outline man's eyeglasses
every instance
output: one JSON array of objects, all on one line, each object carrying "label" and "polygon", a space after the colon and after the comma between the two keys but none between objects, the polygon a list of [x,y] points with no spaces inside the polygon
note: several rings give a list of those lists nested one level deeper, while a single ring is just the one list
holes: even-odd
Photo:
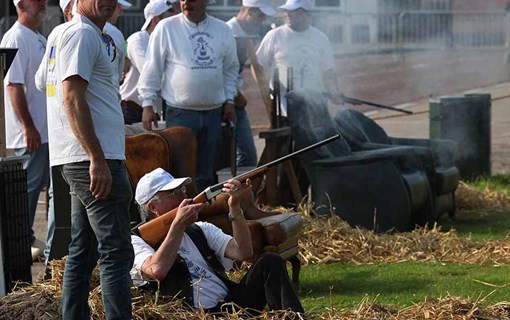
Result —
[{"label": "man's eyeglasses", "polygon": [[111,36],[106,33],[102,33],[102,40],[104,45],[107,50],[108,55],[111,59],[111,63],[112,62],[115,60],[117,52],[115,43]]},{"label": "man's eyeglasses", "polygon": [[169,197],[173,196],[176,197],[187,194],[186,193],[186,186],[181,186],[177,188],[170,191],[166,191],[162,196],[163,197]]}]

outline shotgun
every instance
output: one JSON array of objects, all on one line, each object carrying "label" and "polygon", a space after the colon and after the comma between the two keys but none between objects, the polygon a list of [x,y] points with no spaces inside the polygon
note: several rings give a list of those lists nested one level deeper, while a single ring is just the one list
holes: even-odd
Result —
[{"label": "shotgun", "polygon": [[[152,220],[146,222],[133,228],[132,232],[140,237],[148,244],[154,247],[164,239],[170,228],[172,222],[176,215],[178,208],[176,208]],[[275,160],[255,168],[245,173],[238,175],[233,178],[244,184],[247,179],[251,179],[266,173],[271,167],[288,160],[301,154],[329,143],[341,137],[339,133],[328,138]],[[222,189],[225,182],[223,182],[212,186],[210,186],[193,198],[192,204],[203,203],[211,200],[222,192]]]},{"label": "shotgun", "polygon": [[338,98],[344,102],[350,104],[354,105],[358,105],[363,104],[373,106],[378,108],[382,108],[400,112],[408,114],[413,114],[413,112],[411,111],[397,108],[368,101],[350,97],[348,97],[342,94],[338,94],[338,95],[328,93],[324,93],[324,95],[328,98]]}]

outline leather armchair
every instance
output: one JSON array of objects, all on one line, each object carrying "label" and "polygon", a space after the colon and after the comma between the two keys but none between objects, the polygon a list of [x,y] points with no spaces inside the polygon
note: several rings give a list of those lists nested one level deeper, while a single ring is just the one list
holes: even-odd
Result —
[{"label": "leather armchair", "polygon": [[453,217],[455,210],[455,190],[457,189],[460,177],[459,171],[455,164],[455,159],[457,147],[457,143],[452,140],[440,139],[417,139],[393,137],[388,136],[384,130],[374,121],[358,111],[350,109],[337,111],[334,118],[337,128],[354,150],[369,150],[391,148],[397,146],[403,146],[412,147],[419,158],[422,165],[425,169],[432,189],[433,194],[435,218],[439,217],[442,213],[447,213]]},{"label": "leather armchair", "polygon": [[[140,178],[145,174],[157,168],[161,167],[177,177],[190,176],[194,182],[196,159],[196,139],[194,134],[189,128],[181,127],[174,127],[155,132],[147,132],[126,137],[126,168],[134,191]],[[259,210],[245,210],[245,214],[251,235],[254,252],[253,260],[266,251],[278,253],[292,264],[293,269],[292,274],[293,283],[297,286],[299,281],[300,263],[298,256],[298,238],[303,225],[303,218],[297,213],[263,212]],[[199,216],[199,220],[207,221],[216,225],[226,233],[232,235],[232,228],[227,216],[228,210],[228,196],[220,194],[205,209]],[[141,221],[137,206],[133,204],[132,219],[136,225]],[[193,182],[187,196],[196,196],[196,188]]]},{"label": "leather armchair", "polygon": [[[425,173],[412,148],[402,147],[357,152],[352,150],[343,138],[303,154],[300,158],[312,185],[313,200],[316,204],[316,211],[320,214],[328,214],[332,211],[351,224],[382,232],[388,230],[407,231],[412,229],[415,224],[423,224],[431,221],[433,212],[430,187]],[[301,148],[338,133],[337,129],[329,113],[325,99],[318,92],[308,91],[294,91],[287,94],[289,122],[296,148]]]}]

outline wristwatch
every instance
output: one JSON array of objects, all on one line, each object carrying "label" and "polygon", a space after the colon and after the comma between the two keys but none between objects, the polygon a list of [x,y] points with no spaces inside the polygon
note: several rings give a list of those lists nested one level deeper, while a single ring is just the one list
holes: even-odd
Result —
[{"label": "wristwatch", "polygon": [[236,220],[242,217],[244,217],[244,213],[242,209],[240,209],[240,213],[239,214],[234,216],[234,214],[233,216],[229,210],[228,216],[228,218],[231,222],[232,221]]}]

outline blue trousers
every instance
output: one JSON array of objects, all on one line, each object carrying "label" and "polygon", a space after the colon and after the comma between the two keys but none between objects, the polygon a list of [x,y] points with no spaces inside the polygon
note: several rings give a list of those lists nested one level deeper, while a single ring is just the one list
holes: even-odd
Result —
[{"label": "blue trousers", "polygon": [[35,242],[35,237],[33,229],[33,225],[37,208],[37,204],[40,193],[49,183],[49,154],[48,143],[43,143],[37,151],[31,153],[25,148],[14,149],[15,155],[29,155],[29,158],[23,161],[23,167],[26,171],[27,177],[28,210],[29,215],[30,237],[31,244]]},{"label": "blue trousers", "polygon": [[254,141],[250,123],[246,109],[247,108],[235,108],[236,118],[236,130],[237,152],[237,166],[256,166],[257,162],[257,152]]},{"label": "blue trousers", "polygon": [[69,247],[69,254],[66,262],[62,295],[62,309],[63,319],[89,319],[88,297],[92,271],[99,256],[99,264],[102,298],[107,319],[131,319],[132,312],[131,305],[131,293],[130,289],[131,281],[129,272],[133,264],[134,254],[130,239],[130,225],[129,206],[132,196],[132,191],[123,162],[119,160],[107,160],[113,179],[111,192],[107,199],[98,200],[90,193],[90,179],[89,170],[90,162],[82,162],[63,165],[61,170],[65,181],[69,184],[71,197],[71,241]]},{"label": "blue trousers", "polygon": [[221,133],[222,111],[221,107],[215,109],[204,111],[198,111],[182,109],[166,105],[166,127],[184,126],[189,128],[197,135],[197,164],[196,177],[197,191],[200,192],[209,186],[214,184],[216,180],[214,170],[216,160],[221,143]]}]

